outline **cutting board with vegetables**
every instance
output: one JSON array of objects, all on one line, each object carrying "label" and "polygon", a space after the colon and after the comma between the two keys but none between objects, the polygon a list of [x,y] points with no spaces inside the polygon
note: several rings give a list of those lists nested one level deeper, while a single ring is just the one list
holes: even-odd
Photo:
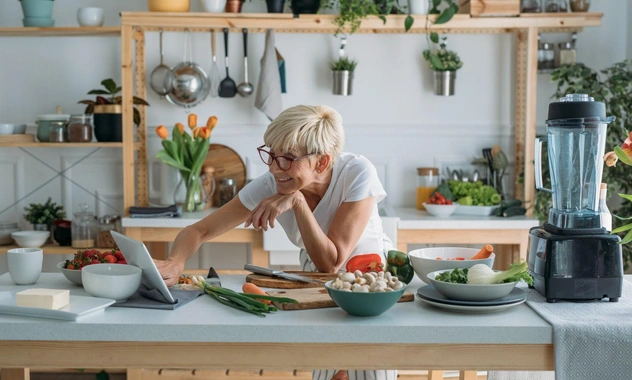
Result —
[{"label": "cutting board with vegetables", "polygon": [[[269,291],[265,292],[271,296],[292,298],[298,301],[298,304],[280,304],[274,303],[277,308],[284,310],[299,310],[325,308],[338,307],[328,294],[327,290],[321,287],[322,288],[290,289]],[[406,290],[398,302],[410,302],[414,300],[414,294]]]},{"label": "cutting board with vegetables", "polygon": [[[317,288],[323,288],[323,284],[314,282],[312,283],[294,281],[262,275],[252,273],[246,276],[246,281],[254,284],[260,287],[280,289],[294,289]],[[323,281],[327,281],[335,279],[339,276],[335,273],[323,273],[313,272],[291,271],[286,271],[286,273],[291,273]]]}]

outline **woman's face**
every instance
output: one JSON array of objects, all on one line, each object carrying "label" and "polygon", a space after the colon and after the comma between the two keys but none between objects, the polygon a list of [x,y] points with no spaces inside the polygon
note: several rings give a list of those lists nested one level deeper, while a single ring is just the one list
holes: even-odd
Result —
[{"label": "woman's face", "polygon": [[270,172],[274,175],[278,194],[289,194],[305,188],[312,184],[316,178],[316,161],[313,156],[298,158],[306,155],[308,153],[303,151],[277,152],[271,150],[272,154],[277,157],[285,156],[293,160],[289,170],[282,170],[275,159],[269,167]]}]

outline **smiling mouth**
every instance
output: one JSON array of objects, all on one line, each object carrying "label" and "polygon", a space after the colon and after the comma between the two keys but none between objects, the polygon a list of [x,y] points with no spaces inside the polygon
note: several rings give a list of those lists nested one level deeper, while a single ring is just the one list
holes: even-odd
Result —
[{"label": "smiling mouth", "polygon": [[292,180],[292,178],[276,178],[277,182],[282,183],[286,183]]}]

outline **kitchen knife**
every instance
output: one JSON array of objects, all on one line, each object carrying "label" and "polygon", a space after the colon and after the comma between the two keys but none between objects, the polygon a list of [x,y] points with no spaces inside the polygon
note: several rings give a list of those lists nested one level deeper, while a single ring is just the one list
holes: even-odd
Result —
[{"label": "kitchen knife", "polygon": [[208,283],[213,286],[217,286],[221,287],[221,282],[219,276],[212,266],[211,268],[210,266],[209,271],[207,277],[207,283]]},{"label": "kitchen knife", "polygon": [[250,271],[254,273],[272,277],[277,277],[293,281],[324,284],[325,281],[288,273],[278,270],[274,270],[249,264],[244,265],[244,269]]}]

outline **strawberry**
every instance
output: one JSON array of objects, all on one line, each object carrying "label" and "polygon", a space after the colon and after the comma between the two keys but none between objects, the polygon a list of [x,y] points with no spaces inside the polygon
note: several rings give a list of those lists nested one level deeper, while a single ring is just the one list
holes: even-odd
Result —
[{"label": "strawberry", "polygon": [[124,257],[120,251],[115,251],[113,255],[116,257],[117,261],[125,260]]},{"label": "strawberry", "polygon": [[104,257],[105,262],[110,263],[115,263],[117,262],[117,258],[114,256],[110,254],[109,254],[105,256]]},{"label": "strawberry", "polygon": [[122,264],[126,264],[128,263],[124,260],[120,260],[115,263]]},{"label": "strawberry", "polygon": [[97,264],[102,263],[98,260],[94,259],[90,261],[89,264]]}]

